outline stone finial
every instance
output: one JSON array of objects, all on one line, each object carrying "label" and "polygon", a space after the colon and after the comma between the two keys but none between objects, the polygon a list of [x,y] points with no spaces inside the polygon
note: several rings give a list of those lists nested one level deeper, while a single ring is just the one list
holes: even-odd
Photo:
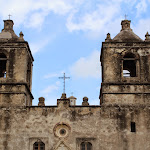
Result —
[{"label": "stone finial", "polygon": [[110,33],[107,33],[107,36],[105,40],[106,42],[111,40],[111,38]]},{"label": "stone finial", "polygon": [[45,98],[44,97],[40,97],[39,100],[38,106],[45,106]]},{"label": "stone finial", "polygon": [[82,105],[84,106],[88,106],[89,105],[88,100],[88,98],[87,97],[83,97],[83,100]]},{"label": "stone finial", "polygon": [[22,30],[19,34],[19,38],[20,40],[24,40],[23,36],[25,35],[22,33]]},{"label": "stone finial", "polygon": [[122,26],[121,32],[123,30],[129,30],[133,31],[132,30],[130,27],[130,25],[131,21],[129,20],[122,20],[121,24]]},{"label": "stone finial", "polygon": [[61,99],[66,99],[67,97],[66,98],[66,93],[62,93]]},{"label": "stone finial", "polygon": [[145,41],[150,41],[150,34],[147,32],[145,36]]}]

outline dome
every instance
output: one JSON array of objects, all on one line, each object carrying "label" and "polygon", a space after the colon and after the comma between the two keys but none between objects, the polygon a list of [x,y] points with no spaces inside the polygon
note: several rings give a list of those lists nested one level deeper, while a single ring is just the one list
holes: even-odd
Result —
[{"label": "dome", "polygon": [[72,96],[71,96],[67,99],[78,99],[76,97]]},{"label": "dome", "polygon": [[18,37],[15,33],[13,29],[13,26],[14,24],[12,20],[4,20],[4,28],[0,34],[0,39],[13,39],[11,38],[15,39],[13,38],[17,39]]}]

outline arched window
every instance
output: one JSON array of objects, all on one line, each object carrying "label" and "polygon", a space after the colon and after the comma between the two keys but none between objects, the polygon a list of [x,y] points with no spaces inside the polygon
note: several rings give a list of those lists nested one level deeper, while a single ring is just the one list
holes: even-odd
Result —
[{"label": "arched window", "polygon": [[81,144],[81,150],[85,150],[85,143],[83,141]]},{"label": "arched window", "polygon": [[82,142],[81,145],[81,150],[92,150],[92,144],[89,142]]},{"label": "arched window", "polygon": [[33,146],[33,150],[45,150],[45,144],[41,141],[37,141],[39,142],[35,142]]},{"label": "arched window", "polygon": [[0,54],[0,77],[6,78],[6,68],[7,58],[5,54],[1,53]]},{"label": "arched window", "polygon": [[137,76],[136,63],[137,60],[134,54],[130,53],[127,53],[123,58],[123,77],[136,77]]}]

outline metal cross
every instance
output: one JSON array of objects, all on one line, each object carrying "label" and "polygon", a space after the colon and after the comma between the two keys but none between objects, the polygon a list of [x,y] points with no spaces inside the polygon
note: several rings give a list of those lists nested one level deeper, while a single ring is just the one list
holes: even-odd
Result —
[{"label": "metal cross", "polygon": [[73,96],[73,92],[71,92],[72,97]]},{"label": "metal cross", "polygon": [[65,72],[63,77],[59,77],[59,79],[63,79],[64,80],[63,84],[64,82],[64,86],[63,93],[65,93],[65,81],[66,79],[70,79],[70,77],[66,77],[65,74]]},{"label": "metal cross", "polygon": [[125,13],[125,20],[127,20],[127,15]]},{"label": "metal cross", "polygon": [[9,14],[8,17],[9,15],[9,19],[10,21],[10,16],[13,16]]}]

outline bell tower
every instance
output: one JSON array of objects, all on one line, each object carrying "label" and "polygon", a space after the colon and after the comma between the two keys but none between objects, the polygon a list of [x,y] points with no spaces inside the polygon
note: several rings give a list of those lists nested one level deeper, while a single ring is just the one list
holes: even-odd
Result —
[{"label": "bell tower", "polygon": [[130,27],[131,20],[124,20],[121,22],[122,28],[121,30],[112,40],[109,33],[108,33],[104,43],[102,43],[101,55],[100,59],[102,68],[102,82],[100,94],[100,102],[103,106],[103,104],[108,105],[124,105],[129,104],[133,105],[142,104],[150,104],[150,36],[148,33],[144,36],[146,37],[145,41],[144,41],[135,34]]},{"label": "bell tower", "polygon": [[28,42],[23,39],[23,34],[21,31],[19,37],[14,33],[13,26],[14,24],[12,20],[4,20],[4,28],[0,34],[0,106],[28,106],[32,105],[32,101],[33,97],[31,92],[32,82],[32,73],[33,59]]}]

